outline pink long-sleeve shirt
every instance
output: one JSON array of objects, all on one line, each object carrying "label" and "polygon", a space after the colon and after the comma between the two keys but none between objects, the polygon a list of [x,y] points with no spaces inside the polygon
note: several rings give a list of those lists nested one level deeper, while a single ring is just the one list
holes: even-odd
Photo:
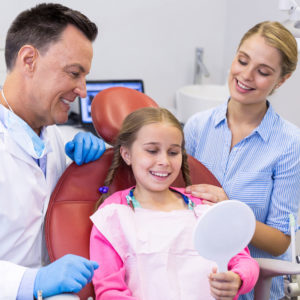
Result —
[{"label": "pink long-sleeve shirt", "polygon": [[[113,300],[137,299],[129,288],[128,285],[128,278],[126,278],[126,265],[123,257],[116,250],[104,235],[94,225],[92,229],[90,241],[90,258],[98,262],[100,266],[95,272],[93,279],[94,286],[97,300],[104,300],[108,299]],[[250,256],[248,248],[246,248],[230,260],[228,266],[228,270],[232,271],[238,274],[242,281],[242,285],[234,299],[238,299],[239,294],[244,294],[250,291],[254,286],[258,278],[259,271],[259,267],[256,261]],[[113,204],[128,206],[126,197],[129,193],[130,189],[126,189],[115,193],[105,200],[100,209]],[[197,205],[201,205],[201,200],[190,195],[186,195]],[[115,235],[122,235],[123,228],[119,228],[119,232],[114,232]],[[177,190],[184,195],[184,189],[173,189]],[[120,243],[126,245],[127,241],[125,240]],[[108,221],[104,226],[111,226]]]}]

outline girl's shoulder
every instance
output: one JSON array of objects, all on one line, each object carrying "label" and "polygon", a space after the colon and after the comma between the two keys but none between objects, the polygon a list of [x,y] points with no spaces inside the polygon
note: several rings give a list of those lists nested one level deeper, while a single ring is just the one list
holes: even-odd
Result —
[{"label": "girl's shoulder", "polygon": [[102,208],[108,205],[113,204],[119,204],[128,205],[127,202],[126,196],[130,193],[128,192],[134,187],[130,187],[130,188],[119,191],[116,192],[111,195],[108,198],[107,197],[99,208]]},{"label": "girl's shoulder", "polygon": [[126,197],[128,194],[131,188],[129,188],[124,190],[118,191],[114,193],[104,200],[104,201],[99,207],[90,217],[92,221],[96,226],[103,223],[107,218],[111,218],[111,216],[118,216],[119,212],[123,212],[130,208],[127,203],[127,201]]}]

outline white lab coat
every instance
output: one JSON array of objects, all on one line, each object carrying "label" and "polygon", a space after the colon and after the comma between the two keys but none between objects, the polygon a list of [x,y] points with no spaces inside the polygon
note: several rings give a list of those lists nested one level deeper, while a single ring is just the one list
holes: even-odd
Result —
[{"label": "white lab coat", "polygon": [[50,196],[58,179],[66,168],[66,160],[63,147],[63,141],[56,125],[45,128],[44,140],[49,140],[51,145],[52,150],[47,156],[46,179],[42,171],[33,158],[23,151],[8,134],[6,129],[0,119],[0,295],[0,299],[15,299],[18,291],[19,285],[26,267],[33,268],[37,268],[46,263],[48,258],[43,236],[43,230],[44,220]]}]

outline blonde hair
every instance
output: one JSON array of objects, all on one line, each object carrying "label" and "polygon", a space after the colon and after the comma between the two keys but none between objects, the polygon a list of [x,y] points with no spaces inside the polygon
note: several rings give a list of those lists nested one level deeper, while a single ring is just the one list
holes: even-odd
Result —
[{"label": "blonde hair", "polygon": [[298,59],[298,54],[297,43],[294,37],[288,29],[278,22],[265,21],[257,24],[245,33],[239,44],[238,50],[244,42],[246,40],[252,36],[258,34],[264,38],[267,44],[277,49],[280,54],[281,58],[281,75],[282,77],[293,72],[296,68]]},{"label": "blonde hair", "polygon": [[[104,183],[105,186],[110,186],[118,169],[122,165],[126,165],[120,153],[121,146],[126,146],[124,147],[130,148],[133,143],[136,139],[138,131],[144,126],[149,124],[158,123],[168,123],[176,128],[181,132],[182,138],[182,164],[181,169],[184,181],[186,185],[190,185],[191,183],[189,168],[187,160],[187,155],[185,149],[184,135],[182,127],[180,123],[173,114],[168,111],[169,110],[162,108],[146,107],[137,110],[131,113],[127,116],[123,122],[122,127],[114,145],[114,153],[111,165],[105,180]],[[98,208],[108,196],[110,194],[102,194],[102,195],[96,204],[96,208]]]}]

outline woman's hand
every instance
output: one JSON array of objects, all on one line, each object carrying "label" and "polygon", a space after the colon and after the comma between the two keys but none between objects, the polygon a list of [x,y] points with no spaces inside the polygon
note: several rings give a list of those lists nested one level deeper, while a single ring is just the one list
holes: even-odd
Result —
[{"label": "woman's hand", "polygon": [[231,271],[226,272],[222,273],[217,273],[217,269],[213,268],[212,272],[209,276],[209,280],[211,292],[212,296],[217,300],[229,300],[234,299],[237,293],[240,288],[242,283],[241,279],[239,275]]},{"label": "woman's hand", "polygon": [[218,202],[223,201],[228,199],[228,197],[223,189],[219,187],[213,185],[207,184],[195,184],[197,185],[193,185],[186,187],[186,193],[190,193],[193,196],[203,199],[203,204],[207,204],[212,205]]}]

